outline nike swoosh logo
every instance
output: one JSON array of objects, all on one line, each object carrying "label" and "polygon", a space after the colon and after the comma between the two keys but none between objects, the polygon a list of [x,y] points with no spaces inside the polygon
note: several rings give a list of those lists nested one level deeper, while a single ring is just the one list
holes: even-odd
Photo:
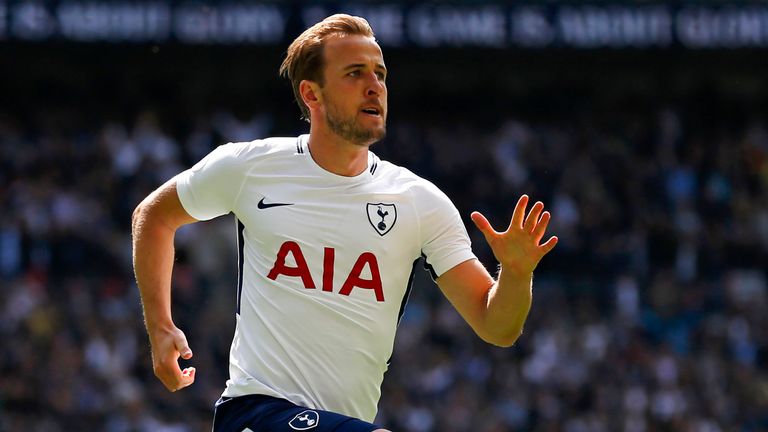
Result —
[{"label": "nike swoosh logo", "polygon": [[260,209],[266,209],[274,207],[295,205],[292,203],[266,203],[264,202],[264,198],[263,198],[258,202],[257,207]]}]

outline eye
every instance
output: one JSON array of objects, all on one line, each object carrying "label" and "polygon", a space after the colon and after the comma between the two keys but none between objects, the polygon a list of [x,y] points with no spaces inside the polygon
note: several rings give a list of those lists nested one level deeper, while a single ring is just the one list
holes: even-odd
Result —
[{"label": "eye", "polygon": [[354,70],[350,72],[346,75],[353,77],[356,77],[360,75],[360,71],[358,70]]},{"label": "eye", "polygon": [[379,80],[381,81],[385,81],[386,79],[386,75],[384,72],[378,71],[377,70],[376,74]]}]

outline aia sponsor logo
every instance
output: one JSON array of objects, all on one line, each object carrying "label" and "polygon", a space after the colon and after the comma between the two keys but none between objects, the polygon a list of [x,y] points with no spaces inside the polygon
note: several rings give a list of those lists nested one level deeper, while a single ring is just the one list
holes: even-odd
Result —
[{"label": "aia sponsor logo", "polygon": [[[364,252],[359,255],[338,292],[338,294],[349,296],[354,289],[371,290],[377,302],[384,302],[384,296],[381,275],[377,258],[372,252]],[[311,273],[305,256],[298,243],[291,241],[286,241],[281,246],[278,252],[273,266],[267,275],[269,279],[276,281],[280,277],[299,278],[306,289],[316,289],[317,285]],[[334,281],[336,249],[325,246],[323,256],[323,266],[321,290],[325,292],[334,292],[333,280]],[[296,265],[289,265],[292,260]]]}]

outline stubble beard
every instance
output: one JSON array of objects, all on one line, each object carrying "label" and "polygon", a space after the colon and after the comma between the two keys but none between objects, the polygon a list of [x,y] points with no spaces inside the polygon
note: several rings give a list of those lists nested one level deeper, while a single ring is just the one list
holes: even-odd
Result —
[{"label": "stubble beard", "polygon": [[359,124],[355,115],[345,118],[336,108],[335,104],[329,102],[325,117],[330,130],[343,139],[359,146],[369,146],[383,139],[386,134],[386,125],[385,121],[381,128],[366,128]]}]

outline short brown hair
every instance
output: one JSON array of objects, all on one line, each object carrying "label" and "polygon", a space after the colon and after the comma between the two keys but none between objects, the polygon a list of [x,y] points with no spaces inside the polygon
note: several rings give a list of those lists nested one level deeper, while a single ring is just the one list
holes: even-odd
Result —
[{"label": "short brown hair", "polygon": [[323,53],[324,43],[329,36],[340,35],[358,35],[374,37],[374,33],[369,24],[364,18],[342,14],[336,14],[326,18],[306,30],[294,40],[288,48],[286,57],[280,67],[279,74],[288,78],[291,82],[295,97],[302,112],[303,119],[310,121],[310,114],[308,108],[304,103],[299,91],[299,85],[302,80],[309,80],[319,83],[322,87],[324,83],[323,71],[324,67]]}]

